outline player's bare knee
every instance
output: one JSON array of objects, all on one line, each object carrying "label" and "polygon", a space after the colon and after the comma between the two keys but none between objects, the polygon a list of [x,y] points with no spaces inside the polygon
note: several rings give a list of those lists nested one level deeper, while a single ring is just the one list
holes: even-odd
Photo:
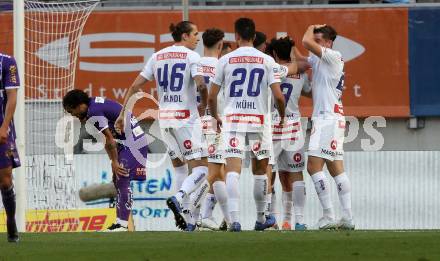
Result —
[{"label": "player's bare knee", "polygon": [[5,190],[9,189],[12,185],[12,176],[10,172],[9,174],[7,170],[3,170],[1,171],[0,172],[0,188],[1,190]]},{"label": "player's bare knee", "polygon": [[340,174],[344,172],[343,160],[333,160],[335,161],[326,160],[326,165],[329,172],[332,177],[338,176]]},{"label": "player's bare knee", "polygon": [[186,164],[187,163],[178,158],[175,159],[172,159],[172,163],[173,167],[180,167]]}]

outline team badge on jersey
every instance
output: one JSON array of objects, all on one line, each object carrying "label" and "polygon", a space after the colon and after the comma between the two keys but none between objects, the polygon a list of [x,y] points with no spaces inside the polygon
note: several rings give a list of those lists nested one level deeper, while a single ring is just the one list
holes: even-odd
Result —
[{"label": "team badge on jersey", "polygon": [[237,138],[234,137],[230,139],[229,143],[231,147],[236,148],[239,144],[239,142]]},{"label": "team badge on jersey", "polygon": [[296,162],[300,162],[302,159],[302,157],[300,153],[295,153],[297,154],[294,154],[293,160]]},{"label": "team badge on jersey", "polygon": [[261,147],[261,143],[258,141],[254,143],[253,148],[252,148],[254,152],[259,151]]},{"label": "team badge on jersey", "polygon": [[332,150],[336,150],[337,146],[337,141],[336,140],[332,140],[330,146]]},{"label": "team badge on jersey", "polygon": [[189,150],[190,149],[192,148],[192,144],[191,140],[185,140],[183,144],[185,148]]},{"label": "team badge on jersey", "polygon": [[210,154],[214,154],[216,150],[215,144],[214,146],[213,144],[209,146],[208,149],[208,153]]}]

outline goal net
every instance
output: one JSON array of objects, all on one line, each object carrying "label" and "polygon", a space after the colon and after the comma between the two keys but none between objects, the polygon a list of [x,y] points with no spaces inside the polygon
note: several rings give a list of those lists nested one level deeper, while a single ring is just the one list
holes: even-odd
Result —
[{"label": "goal net", "polygon": [[24,0],[24,25],[25,35],[24,40],[25,82],[25,135],[26,157],[21,159],[23,165],[26,169],[27,203],[27,218],[26,231],[36,232],[59,231],[69,230],[69,226],[74,227],[77,222],[72,211],[77,207],[77,183],[71,157],[72,148],[59,148],[57,139],[66,140],[71,138],[73,121],[66,125],[71,127],[61,133],[57,129],[60,120],[65,116],[62,106],[62,97],[70,90],[74,89],[75,72],[78,47],[83,28],[91,12],[100,0],[74,1],[34,1]]}]

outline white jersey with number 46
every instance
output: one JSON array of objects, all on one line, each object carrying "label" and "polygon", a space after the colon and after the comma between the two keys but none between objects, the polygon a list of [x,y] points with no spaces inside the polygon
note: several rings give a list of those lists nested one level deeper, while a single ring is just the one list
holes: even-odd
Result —
[{"label": "white jersey with number 46", "polygon": [[200,124],[200,117],[197,108],[197,92],[196,85],[193,79],[196,75],[202,75],[202,70],[200,66],[200,56],[195,52],[183,46],[177,46],[173,45],[165,48],[153,54],[141,72],[141,76],[150,81],[155,79],[157,85],[159,101],[159,122],[161,128],[176,128]]},{"label": "white jersey with number 46", "polygon": [[280,66],[269,56],[252,47],[241,47],[236,50],[220,58],[216,71],[216,75],[213,81],[216,84],[222,86],[224,93],[224,105],[223,128],[227,131],[252,132],[263,132],[265,128],[271,128],[270,109],[270,101],[272,94],[270,88],[271,84],[280,82]]}]

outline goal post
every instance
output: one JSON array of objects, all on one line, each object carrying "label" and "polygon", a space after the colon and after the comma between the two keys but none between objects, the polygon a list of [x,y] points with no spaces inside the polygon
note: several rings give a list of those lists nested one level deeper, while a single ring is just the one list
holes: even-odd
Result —
[{"label": "goal post", "polygon": [[17,227],[20,232],[25,232],[25,225],[26,203],[27,194],[25,161],[26,154],[25,143],[25,110],[24,106],[25,102],[25,92],[24,88],[25,84],[25,76],[24,78],[25,71],[24,58],[25,54],[24,45],[24,1],[13,1],[13,21],[14,43],[14,56],[16,60],[20,79],[21,79],[21,84],[17,94],[17,105],[14,117],[14,120],[17,127],[16,132],[17,138],[16,143],[20,158],[22,161],[22,166],[16,169],[14,175],[16,194],[16,204],[17,202],[16,215]]},{"label": "goal post", "polygon": [[18,93],[16,112],[14,116],[17,128],[17,145],[20,156],[22,167],[16,169],[14,175],[17,198],[17,225],[20,232],[26,232],[26,212],[30,210],[68,210],[77,207],[76,197],[77,191],[73,165],[66,160],[66,151],[56,147],[56,127],[58,122],[64,115],[61,101],[63,96],[74,87],[76,63],[79,43],[83,28],[91,12],[100,0],[60,1],[22,0],[13,2],[14,53],[20,73],[21,83]]}]

